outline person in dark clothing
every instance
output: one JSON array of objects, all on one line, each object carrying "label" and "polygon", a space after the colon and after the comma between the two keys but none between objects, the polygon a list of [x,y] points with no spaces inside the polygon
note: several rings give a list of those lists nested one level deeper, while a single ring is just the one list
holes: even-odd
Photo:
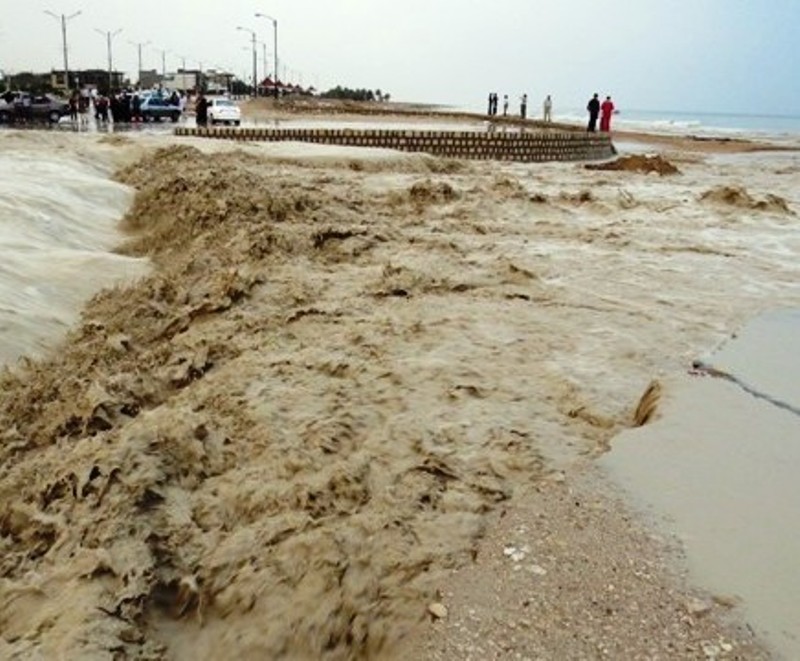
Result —
[{"label": "person in dark clothing", "polygon": [[99,95],[95,101],[96,121],[103,123],[108,123],[109,119],[109,99],[103,95]]},{"label": "person in dark clothing", "polygon": [[206,127],[208,119],[208,101],[202,92],[200,92],[195,105],[196,121],[198,127]]},{"label": "person in dark clothing", "polygon": [[587,128],[587,132],[595,132],[596,130],[597,122],[600,111],[600,101],[597,93],[595,93],[587,106],[587,110],[589,113],[589,120]]},{"label": "person in dark clothing", "polygon": [[78,113],[79,95],[76,90],[69,98],[69,105],[70,119],[73,124],[77,124],[78,120]]},{"label": "person in dark clothing", "polygon": [[120,100],[120,114],[121,116],[120,121],[126,123],[130,123],[131,119],[131,98],[127,91],[122,93]]},{"label": "person in dark clothing", "polygon": [[489,96],[489,107],[488,112],[489,116],[496,116],[498,111],[498,93],[491,93]]},{"label": "person in dark clothing", "polygon": [[131,101],[132,115],[132,122],[142,122],[141,111],[141,99],[138,94],[139,93],[134,93]]}]

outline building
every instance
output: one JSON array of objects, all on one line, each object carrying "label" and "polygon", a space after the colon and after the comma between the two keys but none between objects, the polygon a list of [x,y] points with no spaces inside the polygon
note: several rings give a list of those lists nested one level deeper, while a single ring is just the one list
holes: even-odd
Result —
[{"label": "building", "polygon": [[163,87],[170,90],[176,90],[186,94],[201,88],[204,76],[202,72],[198,70],[187,70],[179,69],[176,73],[168,74],[163,80]]},{"label": "building", "polygon": [[143,70],[139,72],[139,80],[138,85],[140,89],[153,89],[162,85],[164,78],[157,70],[153,69],[154,70]]},{"label": "building", "polygon": [[206,92],[210,94],[223,94],[231,91],[232,86],[232,82],[235,77],[233,74],[218,70],[210,69],[204,72],[206,87]]},{"label": "building", "polygon": [[266,96],[275,96],[276,86],[280,96],[293,94],[300,95],[313,95],[315,91],[313,88],[305,89],[296,84],[284,83],[279,80],[275,84],[271,77],[266,77],[259,85],[259,95]]},{"label": "building", "polygon": [[[96,89],[102,93],[107,94],[115,90],[120,90],[129,85],[123,72],[98,69],[91,69],[87,70],[70,70],[70,85],[71,89],[82,88]],[[65,79],[64,70],[51,70],[50,75],[50,85],[54,90],[65,92],[64,79]]]}]

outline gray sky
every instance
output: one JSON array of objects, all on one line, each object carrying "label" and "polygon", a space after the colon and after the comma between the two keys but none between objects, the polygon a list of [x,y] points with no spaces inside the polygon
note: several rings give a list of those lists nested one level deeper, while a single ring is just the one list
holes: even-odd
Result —
[{"label": "gray sky", "polygon": [[[254,16],[256,11],[274,16],[279,22],[279,58],[294,80],[326,89],[337,84],[390,91],[394,99],[482,107],[489,90],[509,94],[514,103],[524,91],[537,103],[549,92],[555,98],[556,108],[581,107],[592,92],[612,94],[619,108],[800,114],[800,86],[796,69],[800,39],[800,0],[215,0],[0,0],[0,68],[9,71],[62,69],[61,24],[43,11],[68,14],[82,10],[67,26],[71,68],[107,67],[106,39],[94,30],[123,30],[113,41],[114,67],[133,73],[137,68],[137,49],[130,42],[153,42],[143,50],[143,67],[161,69],[161,55],[155,49],[168,49],[167,70],[178,68],[184,55],[188,67],[221,65],[242,77],[251,75],[250,35],[235,28],[240,25],[257,31],[259,39],[267,42],[270,70],[272,66],[272,23]],[[262,77],[262,47],[258,45],[258,71]]]}]

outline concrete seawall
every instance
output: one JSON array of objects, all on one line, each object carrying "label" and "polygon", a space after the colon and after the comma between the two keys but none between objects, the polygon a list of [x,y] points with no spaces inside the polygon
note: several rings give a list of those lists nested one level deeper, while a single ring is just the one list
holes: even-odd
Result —
[{"label": "concrete seawall", "polygon": [[286,129],[214,127],[208,128],[177,127],[175,135],[246,141],[291,141],[345,146],[381,148],[412,152],[423,152],[449,158],[527,162],[604,160],[613,157],[615,151],[609,135],[567,131],[497,132],[329,129]]}]

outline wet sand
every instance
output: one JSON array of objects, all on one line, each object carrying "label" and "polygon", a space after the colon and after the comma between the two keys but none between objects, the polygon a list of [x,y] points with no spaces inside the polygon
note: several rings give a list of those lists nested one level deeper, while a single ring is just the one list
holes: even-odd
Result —
[{"label": "wet sand", "polygon": [[712,592],[737,596],[748,620],[785,659],[800,657],[800,601],[800,577],[795,569],[800,552],[800,532],[795,524],[800,507],[797,469],[800,464],[800,325],[797,311],[770,314],[750,323],[720,350],[702,362],[703,368],[674,381],[657,421],[641,429],[624,433],[613,442],[613,448],[601,463],[619,483],[628,488],[638,506],[646,508],[662,529],[673,530],[683,542],[694,580]]},{"label": "wet sand", "polygon": [[[593,658],[604,645],[627,659],[674,649],[676,658],[767,656],[725,607],[697,608],[688,599],[694,593],[671,568],[672,558],[648,567],[647,560],[665,544],[634,522],[622,501],[600,488],[583,468],[631,425],[640,396],[651,379],[684,371],[693,358],[716,346],[751,316],[796,301],[800,164],[790,153],[727,160],[675,151],[679,175],[589,171],[579,164],[522,165],[454,162],[421,155],[295,145],[230,145],[155,136],[101,137],[48,134],[61,150],[116,150],[117,179],[138,192],[122,227],[129,234],[119,253],[152,259],[153,273],[135,285],[102,293],[89,302],[80,321],[53,353],[4,375],[0,420],[6,432],[0,451],[0,653],[25,656],[216,658],[405,658],[415,640],[431,655],[448,639],[464,658],[458,637],[465,633],[448,625],[473,608],[488,639],[510,636],[492,617],[516,611],[517,602],[482,602],[468,587],[492,575],[482,559],[505,558],[506,545],[545,550],[530,563],[570,582],[569,593],[583,604],[565,629],[566,603],[553,612],[564,586],[558,579],[540,599],[534,591],[530,632],[551,631],[545,647],[516,645],[514,654]],[[608,602],[595,598],[605,571],[618,574],[613,588],[626,597]],[[519,588],[511,560],[495,567],[506,578],[496,583]],[[538,507],[554,515],[550,527],[523,521]],[[436,601],[453,614],[432,627],[429,606]],[[625,618],[597,619],[592,599]],[[504,520],[527,527],[519,539],[503,530]],[[568,503],[592,503],[576,520]],[[644,568],[653,590],[640,590]],[[637,608],[649,625],[634,626]]]}]

